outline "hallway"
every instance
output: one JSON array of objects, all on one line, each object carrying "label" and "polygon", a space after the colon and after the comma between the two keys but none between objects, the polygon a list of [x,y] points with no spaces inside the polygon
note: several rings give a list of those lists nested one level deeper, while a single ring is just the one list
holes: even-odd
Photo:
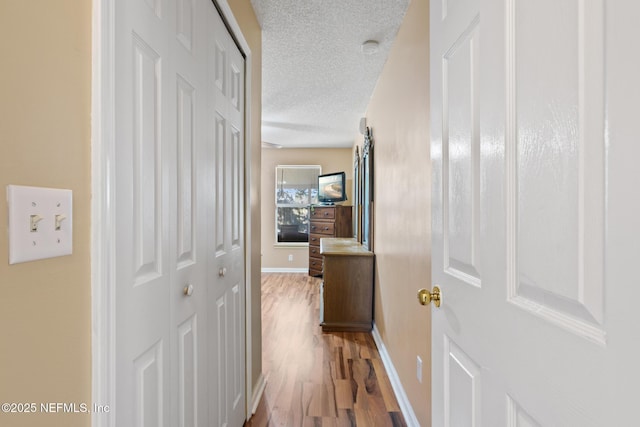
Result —
[{"label": "hallway", "polygon": [[262,274],[263,371],[267,382],[266,388],[255,415],[246,425],[251,427],[282,426],[406,426],[373,339],[369,333],[323,333],[318,325],[319,313],[319,290],[320,280],[303,274],[271,274]]}]

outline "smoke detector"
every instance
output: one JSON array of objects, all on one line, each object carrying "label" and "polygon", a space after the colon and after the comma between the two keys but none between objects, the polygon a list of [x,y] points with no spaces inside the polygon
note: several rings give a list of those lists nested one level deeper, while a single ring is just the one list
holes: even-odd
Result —
[{"label": "smoke detector", "polygon": [[379,49],[379,42],[375,40],[368,40],[364,42],[363,42],[361,46],[361,49],[363,53],[367,55],[371,55],[377,53]]}]

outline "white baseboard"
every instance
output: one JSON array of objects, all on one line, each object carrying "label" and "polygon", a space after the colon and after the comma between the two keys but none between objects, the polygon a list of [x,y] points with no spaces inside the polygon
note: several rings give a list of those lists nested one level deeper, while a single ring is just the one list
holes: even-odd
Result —
[{"label": "white baseboard", "polygon": [[252,394],[251,405],[251,415],[255,414],[261,398],[265,389],[266,385],[266,380],[262,373],[261,373],[255,386]]},{"label": "white baseboard", "polygon": [[262,268],[261,271],[263,273],[308,273],[308,268]]},{"label": "white baseboard", "polygon": [[373,325],[372,335],[379,352],[382,361],[397,399],[406,423],[408,427],[420,427],[418,420],[401,383],[397,372],[394,366],[383,342],[375,323]]}]

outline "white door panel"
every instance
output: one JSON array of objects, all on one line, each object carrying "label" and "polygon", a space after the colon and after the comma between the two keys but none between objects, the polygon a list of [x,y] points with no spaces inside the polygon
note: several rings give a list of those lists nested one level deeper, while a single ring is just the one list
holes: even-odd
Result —
[{"label": "white door panel", "polygon": [[445,336],[444,349],[444,378],[443,382],[444,396],[444,426],[481,426],[481,381],[480,368],[458,347]]},{"label": "white door panel", "polygon": [[183,0],[174,3],[175,11],[174,18],[171,22],[170,36],[175,69],[174,102],[175,107],[170,113],[175,119],[175,146],[170,147],[175,154],[170,175],[172,179],[171,188],[174,209],[171,210],[175,242],[172,253],[172,266],[175,270],[171,296],[174,310],[172,335],[178,340],[173,347],[172,360],[176,362],[172,380],[172,399],[174,419],[179,427],[204,426],[209,425],[207,408],[208,386],[204,378],[208,369],[206,328],[207,322],[207,242],[201,235],[208,228],[205,207],[208,191],[205,179],[201,178],[206,172],[206,72],[202,65],[207,63],[206,36],[206,18],[203,11],[210,7],[205,1]]},{"label": "white door panel", "polygon": [[443,159],[443,220],[444,272],[472,286],[481,287],[480,246],[480,174],[479,161],[480,147],[479,118],[477,108],[478,75],[479,23],[476,17],[445,54],[442,61],[443,83],[443,106],[444,110],[442,155]]},{"label": "white door panel", "polygon": [[177,380],[177,404],[178,426],[191,426],[206,425],[206,413],[201,414],[202,406],[206,401],[202,402],[202,398],[206,398],[206,382],[199,380],[201,373],[201,368],[204,364],[205,357],[202,356],[202,340],[199,333],[198,324],[199,317],[195,314],[177,326]]},{"label": "white door panel", "polygon": [[640,379],[637,362],[640,314],[630,308],[629,298],[640,296],[628,268],[611,269],[612,261],[637,253],[638,216],[624,215],[624,210],[638,212],[638,199],[623,195],[621,188],[639,180],[635,172],[622,166],[636,153],[637,120],[625,117],[634,97],[622,93],[639,93],[637,80],[626,69],[639,69],[640,59],[624,43],[639,37],[640,32],[627,16],[639,17],[638,6],[629,2],[496,0],[470,1],[431,1],[431,106],[433,182],[433,283],[441,287],[444,301],[440,309],[432,308],[433,426],[586,426],[631,425],[638,420],[631,406],[622,405]]},{"label": "white door panel", "polygon": [[210,353],[217,355],[218,359],[210,373],[210,384],[217,384],[219,390],[223,392],[210,402],[210,417],[216,425],[242,425],[244,418],[245,346],[242,332],[245,328],[244,299],[244,228],[243,224],[244,212],[243,196],[244,192],[244,59],[216,13],[212,11],[210,19],[220,23],[209,28],[209,75],[212,79],[209,89],[212,93],[207,115],[212,118],[211,153],[210,163],[215,166],[210,173],[214,199],[209,211],[212,218],[210,233],[214,248],[211,252],[209,275],[210,279],[209,305],[216,308],[216,316],[209,321],[211,336]]},{"label": "white door panel", "polygon": [[[116,3],[116,169],[117,242],[116,337],[116,425],[202,427],[212,425],[241,425],[244,420],[244,222],[243,198],[244,61],[212,3],[207,0],[121,0]],[[216,79],[211,67],[217,65],[212,35],[215,31],[226,54],[221,69],[224,93],[215,93]],[[212,148],[215,125],[214,105],[222,105],[218,109],[223,131],[220,139],[221,157]],[[221,247],[210,235],[220,219]],[[218,277],[218,261],[229,270],[224,276]],[[212,373],[220,371],[226,376],[220,383]],[[214,177],[221,176],[219,193]],[[210,405],[212,401],[221,401],[221,406]]]},{"label": "white door panel", "polygon": [[[162,22],[154,9],[144,2],[133,2],[116,4],[116,18],[118,22],[116,37],[117,48],[121,55],[116,56],[116,73],[128,77],[116,80],[116,95],[118,108],[116,112],[116,157],[118,172],[116,179],[117,237],[116,288],[116,363],[117,367],[116,425],[163,426],[169,415],[170,388],[168,384],[170,377],[170,319],[165,314],[170,312],[169,293],[170,284],[167,183],[162,172],[166,161],[166,134],[168,123],[164,120],[163,99],[169,92],[168,50]],[[133,22],[145,22],[145,26],[136,26]]]},{"label": "white door panel", "polygon": [[[507,172],[507,202],[511,207],[507,228],[508,250],[513,256],[508,264],[509,298],[515,304],[561,326],[600,343],[604,342],[603,320],[604,166],[604,66],[603,62],[604,10],[603,1],[571,2],[572,7],[554,8],[555,2],[526,3],[509,0],[510,12],[507,16],[507,37],[514,41],[507,52],[507,105],[510,119],[507,123],[507,139],[513,143],[506,152]],[[531,21],[555,8],[557,13],[549,16],[544,30]],[[538,60],[544,54],[548,61]]]}]

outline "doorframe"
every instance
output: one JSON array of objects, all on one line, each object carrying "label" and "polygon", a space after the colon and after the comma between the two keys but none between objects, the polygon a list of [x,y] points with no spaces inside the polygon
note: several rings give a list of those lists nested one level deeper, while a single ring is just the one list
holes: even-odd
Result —
[{"label": "doorframe", "polygon": [[[91,426],[96,427],[115,427],[115,329],[116,314],[115,309],[115,236],[115,125],[115,0],[92,0],[92,32],[91,171],[92,176],[91,227],[91,288],[92,402],[99,405],[110,405],[110,413],[92,413]],[[251,344],[252,331],[251,292],[251,201],[249,188],[251,181],[251,145],[252,55],[251,50],[232,12],[227,0],[212,0],[222,16],[229,30],[245,57],[245,138],[244,145],[245,187],[244,208],[245,272],[245,412],[247,419],[251,416],[252,381],[252,360],[253,350]]]}]

